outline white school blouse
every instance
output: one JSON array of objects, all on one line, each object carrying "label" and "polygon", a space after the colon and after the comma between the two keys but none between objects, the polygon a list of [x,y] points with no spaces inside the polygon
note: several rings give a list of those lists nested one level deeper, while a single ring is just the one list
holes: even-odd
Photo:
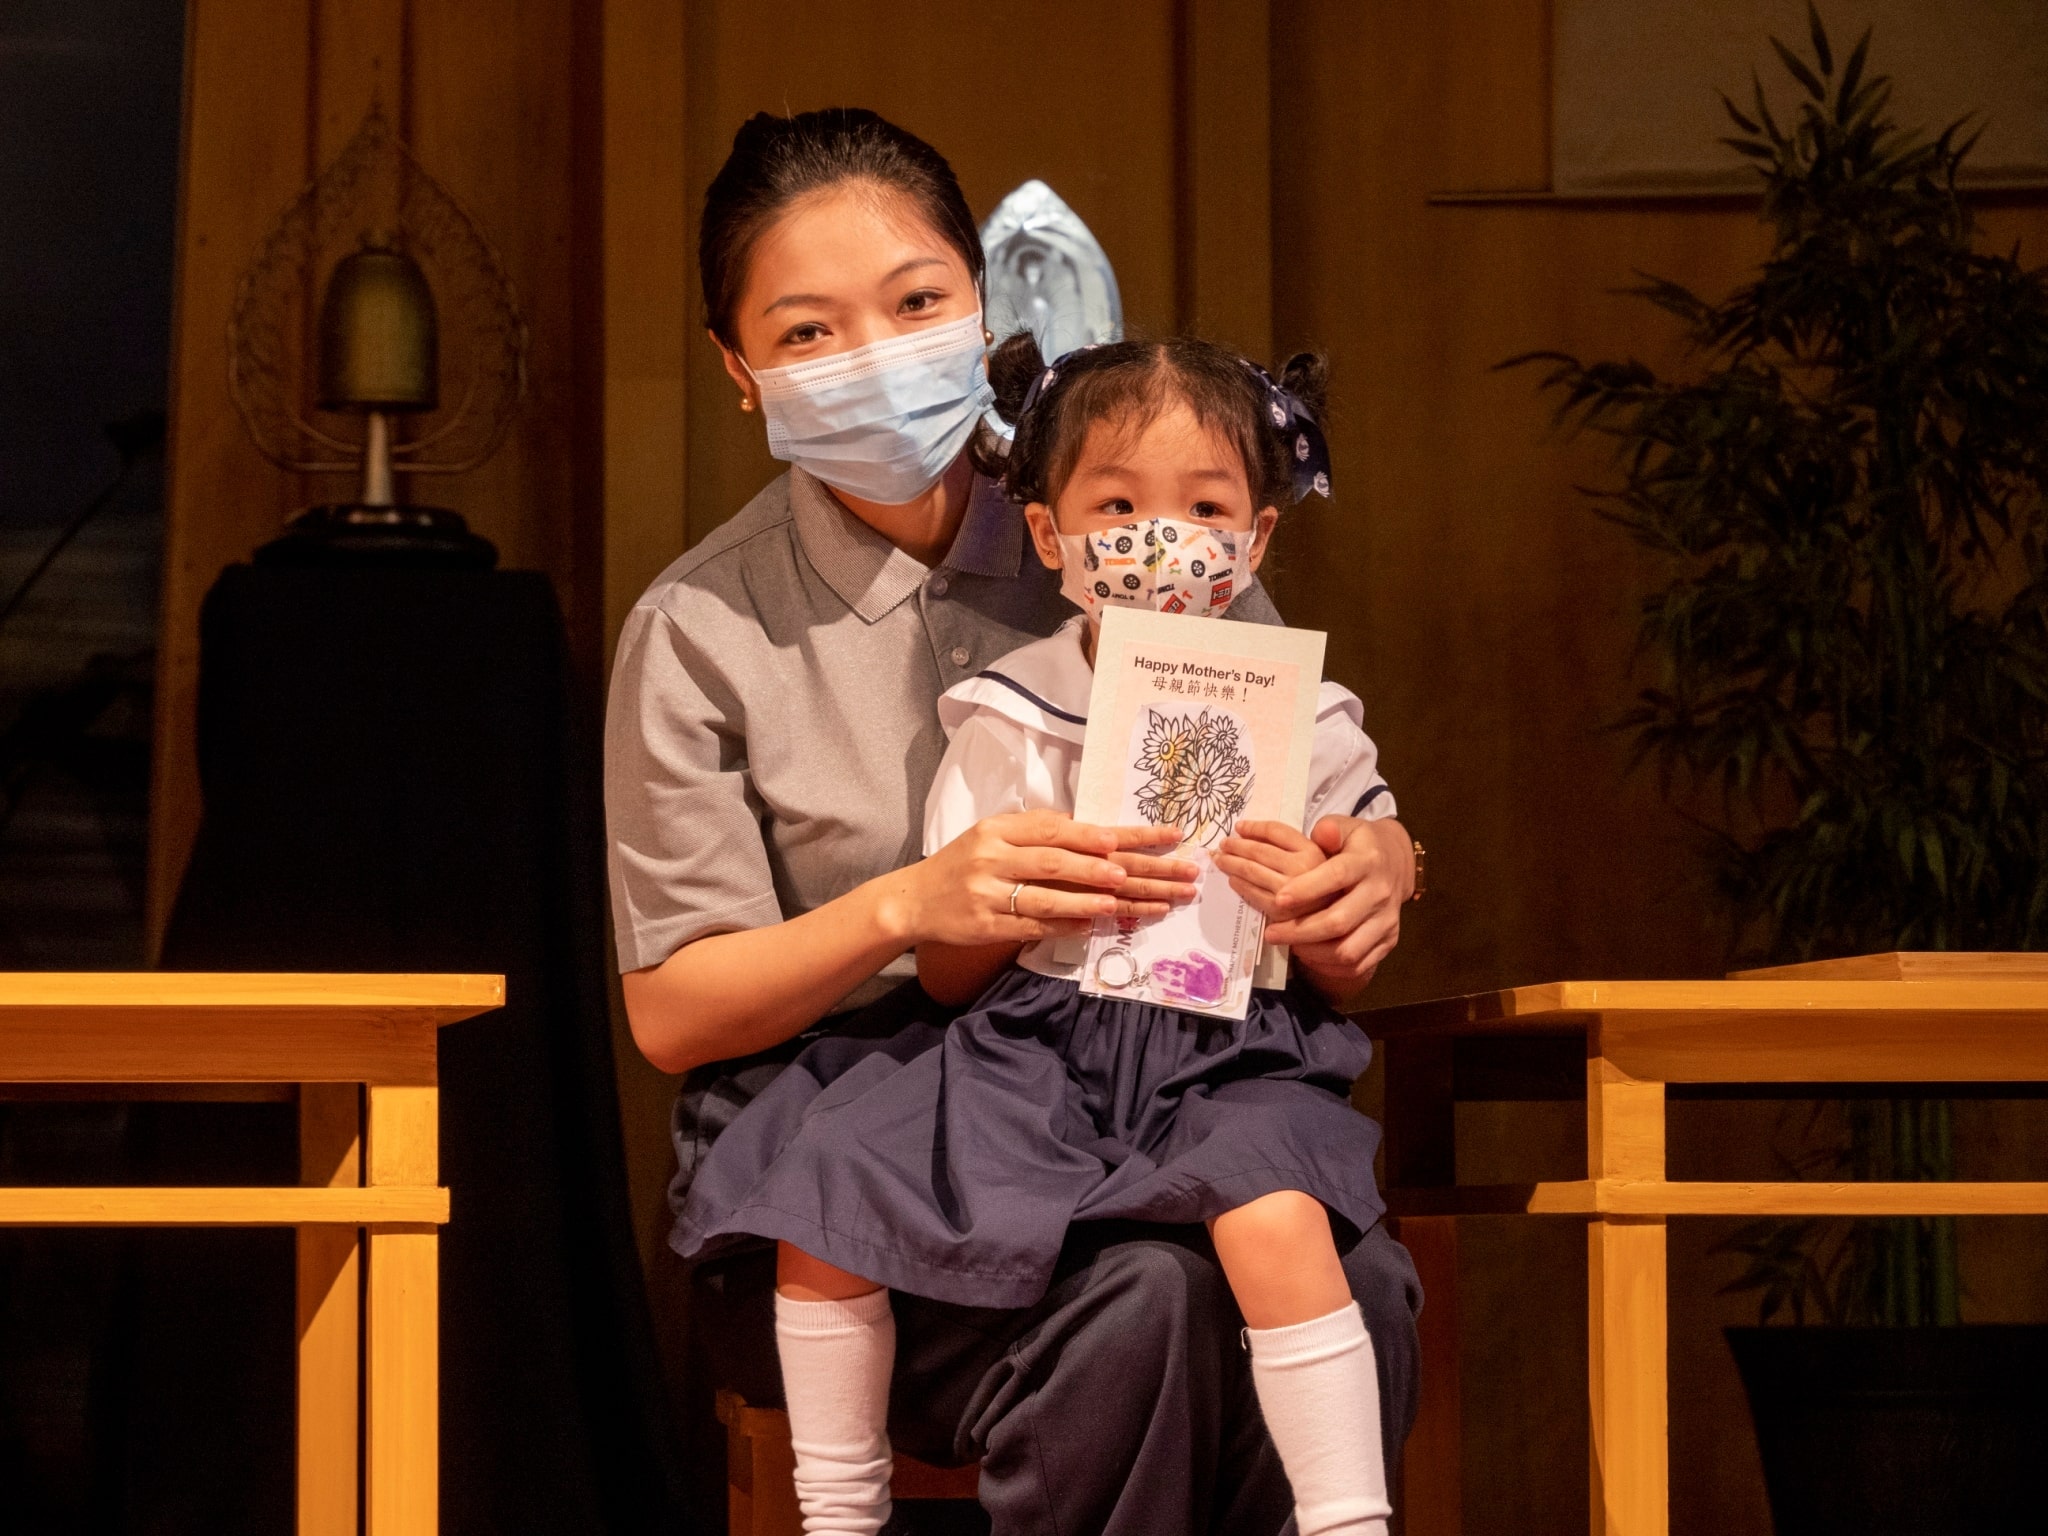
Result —
[{"label": "white school blouse", "polygon": [[[988,816],[1044,807],[1070,813],[1075,803],[1092,675],[1083,647],[1085,620],[1077,614],[1050,636],[1013,651],[939,697],[938,714],[949,741],[926,803],[922,851],[927,857]],[[1320,686],[1304,828],[1333,813],[1375,819],[1396,815],[1394,795],[1378,771],[1376,746],[1362,728],[1363,706],[1355,694],[1326,680]],[[1018,963],[1039,974],[1064,979],[1079,979],[1079,941],[1040,940],[1024,948]]]}]

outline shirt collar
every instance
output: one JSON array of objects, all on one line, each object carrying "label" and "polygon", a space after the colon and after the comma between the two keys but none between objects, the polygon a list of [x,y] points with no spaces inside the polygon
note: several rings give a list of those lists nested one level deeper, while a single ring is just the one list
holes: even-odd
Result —
[{"label": "shirt collar", "polygon": [[798,537],[808,561],[832,590],[866,623],[877,622],[915,592],[929,574],[929,567],[895,546],[838,502],[823,483],[800,468],[791,468],[790,502]]},{"label": "shirt collar", "polygon": [[[843,506],[819,480],[795,466],[790,472],[790,496],[793,518],[806,558],[824,581],[864,621],[873,624],[913,594],[931,572],[928,567],[895,546]],[[968,505],[960,528],[943,564],[962,573],[994,577],[1015,577],[1022,568],[1024,524],[1021,512],[1003,493],[997,483],[977,474],[972,481]]]}]

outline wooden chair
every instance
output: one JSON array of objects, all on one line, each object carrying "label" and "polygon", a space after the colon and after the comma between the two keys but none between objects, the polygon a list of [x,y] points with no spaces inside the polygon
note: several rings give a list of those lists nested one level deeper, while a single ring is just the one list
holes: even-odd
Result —
[{"label": "wooden chair", "polygon": [[[802,1527],[793,1486],[794,1463],[788,1417],[784,1411],[750,1406],[735,1393],[721,1390],[716,1399],[718,1417],[728,1431],[729,1536],[801,1536]],[[892,1496],[899,1501],[926,1499],[975,1499],[978,1494],[979,1464],[953,1468],[939,1468],[898,1453],[891,1479]]]}]

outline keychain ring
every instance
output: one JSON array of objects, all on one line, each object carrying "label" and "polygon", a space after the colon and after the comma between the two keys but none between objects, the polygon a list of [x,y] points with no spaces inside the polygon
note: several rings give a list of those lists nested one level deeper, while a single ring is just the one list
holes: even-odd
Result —
[{"label": "keychain ring", "polygon": [[[1102,985],[1118,990],[1128,989],[1142,978],[1134,957],[1128,949],[1118,948],[1104,953],[1096,962],[1096,980]],[[1108,973],[1113,962],[1117,963],[1123,974],[1120,980]]]}]

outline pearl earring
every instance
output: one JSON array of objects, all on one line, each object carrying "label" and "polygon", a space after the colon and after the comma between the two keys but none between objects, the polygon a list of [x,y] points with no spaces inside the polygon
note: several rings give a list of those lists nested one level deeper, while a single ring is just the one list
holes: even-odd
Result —
[{"label": "pearl earring", "polygon": [[743,394],[740,400],[740,408],[744,414],[754,412],[755,404],[751,397]]}]

